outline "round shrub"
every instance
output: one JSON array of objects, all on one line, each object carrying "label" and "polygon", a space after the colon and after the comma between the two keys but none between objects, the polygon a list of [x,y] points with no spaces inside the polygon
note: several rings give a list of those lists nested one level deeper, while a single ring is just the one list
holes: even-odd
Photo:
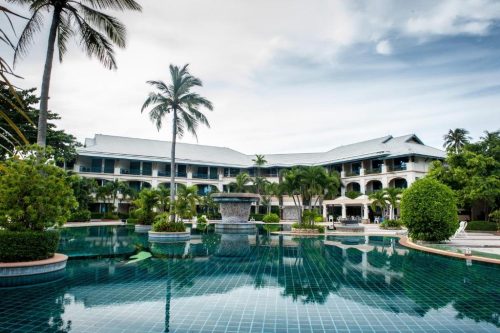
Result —
[{"label": "round shrub", "polygon": [[169,215],[166,213],[158,215],[155,219],[155,222],[153,223],[152,228],[154,232],[182,232],[186,231],[186,227],[184,223],[182,221],[178,222],[170,222],[169,219]]},{"label": "round shrub", "polygon": [[55,225],[59,226],[65,223],[70,215],[71,209],[78,207],[72,190],[70,178],[66,172],[48,160],[50,149],[45,152],[36,149],[32,151],[26,151],[0,164],[0,226],[10,231],[22,231],[27,230],[42,231]]},{"label": "round shrub", "polygon": [[385,229],[389,229],[389,230],[393,229],[394,230],[398,230],[402,228],[403,224],[401,220],[395,219],[397,220],[385,220],[380,224],[380,228]]},{"label": "round shrub", "polygon": [[450,188],[436,180],[429,178],[423,178],[413,183],[411,187],[404,191],[401,198],[401,220],[408,229],[408,233],[411,238],[418,240],[437,242],[445,240],[452,236],[458,227],[458,219],[456,203],[453,191]]},{"label": "round shrub", "polygon": [[266,214],[262,219],[263,222],[268,223],[278,223],[280,222],[280,218],[277,214],[271,213],[270,214]]},{"label": "round shrub", "polygon": [[78,210],[70,214],[68,221],[73,222],[83,222],[90,221],[91,217],[91,212],[87,210]]},{"label": "round shrub", "polygon": [[56,231],[16,231],[0,230],[0,262],[17,262],[39,260],[46,259],[52,257],[57,249],[59,242],[59,233]]}]

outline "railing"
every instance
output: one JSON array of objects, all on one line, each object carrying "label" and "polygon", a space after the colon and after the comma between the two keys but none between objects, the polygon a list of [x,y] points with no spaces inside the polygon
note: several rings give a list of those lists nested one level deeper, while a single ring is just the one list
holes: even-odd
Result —
[{"label": "railing", "polygon": [[365,174],[377,174],[382,172],[382,168],[380,167],[376,168],[368,169],[365,169]]},{"label": "railing", "polygon": [[406,164],[402,164],[404,165],[399,165],[389,166],[389,171],[402,171],[407,170],[407,168]]},{"label": "railing", "polygon": [[192,176],[192,178],[202,179],[206,179],[210,178],[208,176],[208,174],[194,173],[193,173]]},{"label": "railing", "polygon": [[212,179],[216,179],[214,180],[218,179],[219,179],[219,178],[218,174],[210,174],[209,178]]},{"label": "railing", "polygon": [[102,167],[90,167],[80,166],[80,172],[87,172],[98,173],[102,173]]},{"label": "railing", "polygon": [[345,173],[345,177],[358,176],[360,175],[360,171],[358,170],[354,170],[356,171],[347,172]]},{"label": "railing", "polygon": [[139,169],[122,169],[124,168],[120,169],[120,174],[124,174],[137,175],[141,175],[141,170]]},{"label": "railing", "polygon": [[105,167],[104,169],[104,173],[106,173],[113,174],[114,172],[114,167]]}]

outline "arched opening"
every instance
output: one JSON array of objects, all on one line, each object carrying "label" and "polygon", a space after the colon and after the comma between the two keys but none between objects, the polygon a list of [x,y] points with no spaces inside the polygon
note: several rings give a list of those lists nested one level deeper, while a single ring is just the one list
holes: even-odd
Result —
[{"label": "arched opening", "polygon": [[347,184],[345,190],[345,196],[350,198],[353,199],[361,195],[361,188],[359,183],[355,182],[351,182]]},{"label": "arched opening", "polygon": [[404,189],[408,187],[408,184],[406,179],[397,177],[399,178],[397,178],[392,179],[389,183],[389,187],[395,188],[399,188]]},{"label": "arched opening", "polygon": [[198,191],[198,195],[203,196],[209,195],[211,193],[215,193],[219,191],[215,185],[207,184],[196,184]]},{"label": "arched opening", "polygon": [[378,180],[371,180],[366,183],[366,190],[365,194],[367,194],[367,195],[380,190],[383,188],[382,182]]}]

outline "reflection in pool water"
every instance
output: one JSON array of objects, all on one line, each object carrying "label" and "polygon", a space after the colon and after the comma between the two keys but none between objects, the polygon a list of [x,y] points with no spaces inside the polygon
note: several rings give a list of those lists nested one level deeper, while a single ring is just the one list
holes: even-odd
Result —
[{"label": "reflection in pool water", "polygon": [[342,237],[298,238],[286,236],[244,235],[236,247],[234,242],[224,243],[225,235],[209,234],[194,236],[190,242],[150,245],[135,234],[123,231],[110,232],[108,228],[98,231],[71,230],[73,241],[63,240],[61,249],[80,256],[87,252],[102,255],[150,250],[156,257],[128,264],[125,257],[70,260],[63,281],[21,288],[0,289],[0,331],[11,332],[261,332],[333,332],[337,331],[372,332],[498,332],[500,325],[500,267],[476,263],[469,265],[464,261],[426,254],[398,246],[396,239],[377,237]]}]

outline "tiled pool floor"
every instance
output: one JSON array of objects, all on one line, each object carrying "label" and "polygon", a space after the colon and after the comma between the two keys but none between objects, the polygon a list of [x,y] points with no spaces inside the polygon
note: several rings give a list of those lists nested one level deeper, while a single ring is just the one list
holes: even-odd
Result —
[{"label": "tiled pool floor", "polygon": [[36,286],[0,289],[0,332],[87,332],[91,333],[166,332],[500,332],[500,267],[483,264],[468,265],[464,261],[432,255],[400,247],[394,239],[378,237],[329,237],[325,244],[324,239],[256,236],[224,236],[211,234],[182,244],[164,244],[150,249],[157,255],[161,253],[166,258],[152,258],[133,263],[121,258],[70,260],[63,280]]}]

